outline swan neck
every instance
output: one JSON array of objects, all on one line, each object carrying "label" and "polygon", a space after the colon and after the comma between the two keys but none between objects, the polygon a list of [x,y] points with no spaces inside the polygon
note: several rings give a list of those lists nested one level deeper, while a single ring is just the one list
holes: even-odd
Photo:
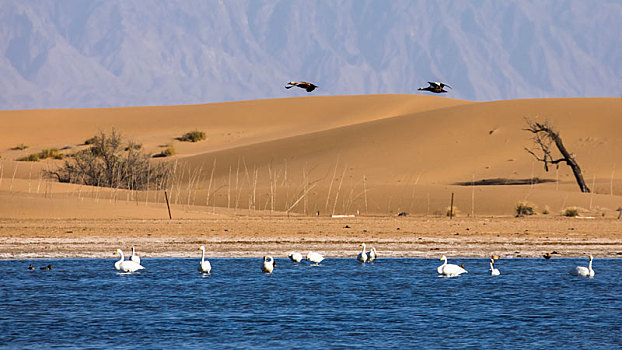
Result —
[{"label": "swan neck", "polygon": [[122,252],[118,252],[120,256],[119,262],[120,261],[121,263],[124,259],[124,254]]},{"label": "swan neck", "polygon": [[588,269],[590,271],[592,271],[592,261],[591,259],[589,260]]},{"label": "swan neck", "polygon": [[205,251],[204,249],[200,249],[202,250],[202,254],[201,261],[203,264],[205,255]]}]

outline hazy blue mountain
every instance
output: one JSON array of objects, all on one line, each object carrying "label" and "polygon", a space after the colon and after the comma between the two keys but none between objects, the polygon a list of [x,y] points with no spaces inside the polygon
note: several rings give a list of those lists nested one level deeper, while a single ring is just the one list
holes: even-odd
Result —
[{"label": "hazy blue mountain", "polygon": [[284,90],[285,82],[292,80],[314,81],[319,87],[313,94],[324,95],[347,94],[414,93],[429,80],[441,80],[454,87],[447,96],[475,100],[550,97],[622,96],[622,1],[422,1],[400,0],[387,1],[229,0],[224,1],[70,0],[0,0],[0,109],[185,104],[307,95],[302,89]]}]

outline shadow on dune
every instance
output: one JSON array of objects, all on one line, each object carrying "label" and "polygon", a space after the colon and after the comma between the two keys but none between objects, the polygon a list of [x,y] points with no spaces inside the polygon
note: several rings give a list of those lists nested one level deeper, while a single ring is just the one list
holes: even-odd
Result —
[{"label": "shadow on dune", "polygon": [[459,182],[453,183],[453,185],[466,186],[470,186],[474,185],[478,186],[497,185],[527,185],[543,183],[556,182],[552,179],[542,179],[535,177],[536,178],[516,179],[499,178],[489,179],[483,179],[476,181],[471,181]]}]

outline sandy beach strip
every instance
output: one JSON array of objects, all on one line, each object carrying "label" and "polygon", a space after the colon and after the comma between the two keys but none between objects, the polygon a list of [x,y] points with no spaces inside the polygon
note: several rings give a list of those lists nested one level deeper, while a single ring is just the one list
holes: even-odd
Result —
[{"label": "sandy beach strip", "polygon": [[129,251],[134,245],[141,257],[196,257],[198,246],[205,245],[209,257],[260,257],[267,254],[285,258],[291,251],[317,251],[328,257],[355,257],[362,243],[376,247],[380,257],[417,257],[434,258],[443,254],[460,257],[488,257],[496,254],[503,258],[516,257],[541,257],[544,252],[557,252],[557,257],[578,257],[590,254],[599,257],[622,257],[621,220],[594,218],[587,219],[543,216],[527,218],[499,217],[466,218],[424,217],[357,217],[353,218],[245,216],[228,216],[214,219],[154,220],[115,219],[111,220],[69,219],[50,220],[32,219],[0,219],[0,259],[79,258],[112,258],[113,251],[119,248]]}]

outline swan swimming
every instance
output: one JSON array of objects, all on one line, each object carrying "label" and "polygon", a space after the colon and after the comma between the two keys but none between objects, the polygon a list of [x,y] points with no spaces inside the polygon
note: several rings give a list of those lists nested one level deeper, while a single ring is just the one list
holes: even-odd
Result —
[{"label": "swan swimming", "polygon": [[592,268],[592,264],[593,258],[591,254],[589,257],[589,262],[588,267],[580,266],[576,266],[576,268],[571,270],[570,273],[572,275],[582,277],[594,277],[595,273],[593,269]]},{"label": "swan swimming", "polygon": [[131,253],[130,260],[140,265],[141,261],[140,257],[135,253],[135,249],[132,245],[131,249],[132,255]]},{"label": "swan swimming", "polygon": [[207,260],[205,260],[205,247],[200,245],[199,250],[203,251],[202,252],[201,261],[199,266],[198,269],[199,272],[204,273],[210,274],[211,270],[211,265],[209,261]]},{"label": "swan swimming", "polygon": [[377,253],[376,249],[372,246],[371,248],[370,246],[370,250],[368,254],[368,262],[370,262],[374,261],[377,257]]},{"label": "swan swimming", "polygon": [[263,263],[261,267],[262,271],[265,273],[272,273],[274,268],[275,266],[276,268],[276,263],[272,257],[273,256],[264,256],[263,259]]},{"label": "swan swimming", "polygon": [[445,255],[443,255],[440,259],[440,260],[444,260],[444,263],[437,268],[437,270],[438,274],[443,275],[449,277],[453,277],[458,276],[463,273],[467,273],[467,271],[463,268],[457,265],[453,264],[447,264],[447,259]]},{"label": "swan swimming", "polygon": [[498,269],[494,268],[494,260],[492,257],[490,260],[490,266],[491,276],[495,276],[500,275],[500,271]]},{"label": "swan swimming", "polygon": [[141,269],[144,269],[144,267],[137,263],[133,261],[129,260],[124,260],[124,255],[121,249],[117,249],[114,253],[115,255],[118,254],[120,255],[120,260],[118,260],[115,264],[115,268],[118,270],[126,272],[134,272]]},{"label": "swan swimming", "polygon": [[366,251],[366,245],[367,244],[363,243],[360,245],[362,246],[362,250],[357,256],[357,260],[362,263],[363,263],[367,262],[368,258]]},{"label": "swan swimming", "polygon": [[289,254],[289,257],[291,261],[297,263],[301,261],[302,259],[303,258],[301,253],[297,252],[293,252]]},{"label": "swan swimming", "polygon": [[322,260],[323,262],[324,258],[321,254],[314,252],[309,252],[306,257],[306,260],[308,260],[316,264],[317,266]]}]

